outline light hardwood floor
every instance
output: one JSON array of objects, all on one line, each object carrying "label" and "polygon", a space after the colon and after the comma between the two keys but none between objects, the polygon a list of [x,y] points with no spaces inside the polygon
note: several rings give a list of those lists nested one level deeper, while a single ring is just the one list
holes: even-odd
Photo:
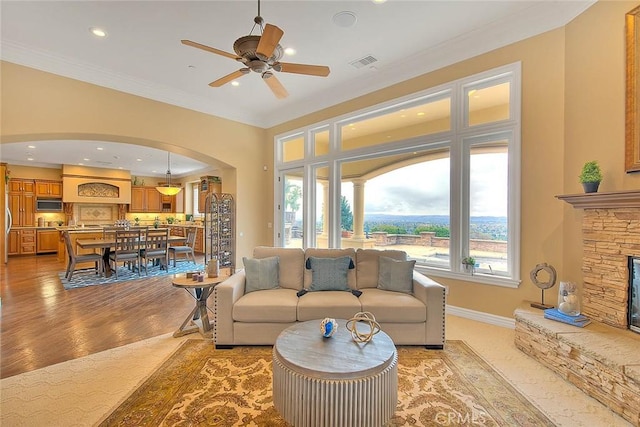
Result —
[{"label": "light hardwood floor", "polygon": [[58,272],[65,270],[66,264],[58,261],[55,254],[23,257],[10,257],[8,264],[1,264],[0,285],[1,306],[0,359],[0,378],[4,378],[146,339],[176,330],[193,307],[195,303],[188,293],[171,285],[171,275],[155,278],[148,278],[122,283],[65,290],[57,277]]}]

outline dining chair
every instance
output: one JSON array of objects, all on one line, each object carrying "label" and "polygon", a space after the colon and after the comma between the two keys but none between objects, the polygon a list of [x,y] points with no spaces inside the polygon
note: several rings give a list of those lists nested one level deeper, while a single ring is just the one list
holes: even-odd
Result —
[{"label": "dining chair", "polygon": [[189,228],[187,231],[187,235],[185,245],[177,246],[173,246],[169,247],[169,258],[173,260],[173,266],[176,267],[176,259],[178,254],[184,254],[185,256],[184,260],[189,260],[190,257],[194,264],[196,265],[194,249],[197,229],[193,228]]},{"label": "dining chair", "polygon": [[150,260],[154,263],[158,261],[161,269],[168,269],[168,253],[167,249],[168,245],[169,232],[169,228],[161,228],[157,229],[147,229],[146,234],[144,247],[141,251],[141,256],[143,260],[142,264],[145,270],[145,274],[148,274],[148,264]]},{"label": "dining chair", "polygon": [[65,278],[70,282],[75,271],[79,271],[86,270],[86,268],[76,268],[78,263],[93,262],[95,265],[95,274],[101,274],[103,270],[103,260],[102,255],[98,253],[80,254],[76,254],[71,241],[71,238],[68,231],[64,231],[63,233],[68,262],[65,274]]},{"label": "dining chair", "polygon": [[141,229],[128,229],[121,228],[114,231],[115,235],[114,248],[112,252],[110,253],[109,258],[114,264],[113,268],[115,271],[116,280],[118,277],[118,262],[127,263],[138,270],[138,275],[140,275],[141,257],[141,239],[143,234]]}]

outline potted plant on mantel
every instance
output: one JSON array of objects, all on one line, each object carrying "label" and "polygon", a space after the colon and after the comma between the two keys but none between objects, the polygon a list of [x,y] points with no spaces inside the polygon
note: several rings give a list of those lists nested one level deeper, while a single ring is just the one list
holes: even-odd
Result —
[{"label": "potted plant on mantel", "polygon": [[586,162],[583,166],[581,174],[579,176],[579,180],[583,187],[585,193],[594,193],[598,191],[599,185],[603,178],[601,170],[596,160]]}]

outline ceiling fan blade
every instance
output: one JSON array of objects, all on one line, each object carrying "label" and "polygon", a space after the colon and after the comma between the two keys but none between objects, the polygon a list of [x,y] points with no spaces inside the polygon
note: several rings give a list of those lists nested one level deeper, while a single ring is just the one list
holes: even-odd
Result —
[{"label": "ceiling fan blade", "polygon": [[245,75],[250,71],[248,68],[243,68],[227,75],[217,80],[210,83],[209,82],[209,86],[214,87],[219,87],[227,83]]},{"label": "ceiling fan blade", "polygon": [[263,32],[256,49],[256,53],[263,56],[267,59],[271,57],[275,49],[278,44],[284,33],[281,29],[276,26],[270,24],[266,24]]},{"label": "ceiling fan blade", "polygon": [[286,98],[288,96],[288,92],[281,83],[276,77],[276,76],[269,72],[265,72],[263,75],[263,79],[267,84],[277,98],[280,99]]},{"label": "ceiling fan blade", "polygon": [[279,63],[281,73],[282,72],[308,75],[319,76],[325,77],[329,75],[330,71],[329,67],[325,66],[312,65],[291,63],[283,63]]},{"label": "ceiling fan blade", "polygon": [[212,53],[227,57],[236,60],[241,59],[237,55],[233,54],[211,47],[195,42],[188,40],[181,40],[182,44],[200,49]]}]

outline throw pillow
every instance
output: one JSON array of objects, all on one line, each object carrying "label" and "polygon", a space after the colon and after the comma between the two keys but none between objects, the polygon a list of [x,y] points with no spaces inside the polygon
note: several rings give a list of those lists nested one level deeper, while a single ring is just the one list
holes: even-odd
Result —
[{"label": "throw pillow", "polygon": [[412,293],[413,285],[413,271],[415,264],[415,260],[407,261],[396,260],[388,257],[379,256],[379,264],[378,287],[380,289],[397,292]]},{"label": "throw pillow", "polygon": [[350,257],[346,256],[337,258],[325,258],[309,257],[312,274],[312,282],[309,291],[327,291],[331,290],[344,291],[349,291],[347,276],[350,263],[352,262]]},{"label": "throw pillow", "polygon": [[259,259],[250,259],[243,256],[243,261],[245,268],[246,279],[245,286],[245,293],[261,290],[279,288],[279,257],[276,256]]}]

